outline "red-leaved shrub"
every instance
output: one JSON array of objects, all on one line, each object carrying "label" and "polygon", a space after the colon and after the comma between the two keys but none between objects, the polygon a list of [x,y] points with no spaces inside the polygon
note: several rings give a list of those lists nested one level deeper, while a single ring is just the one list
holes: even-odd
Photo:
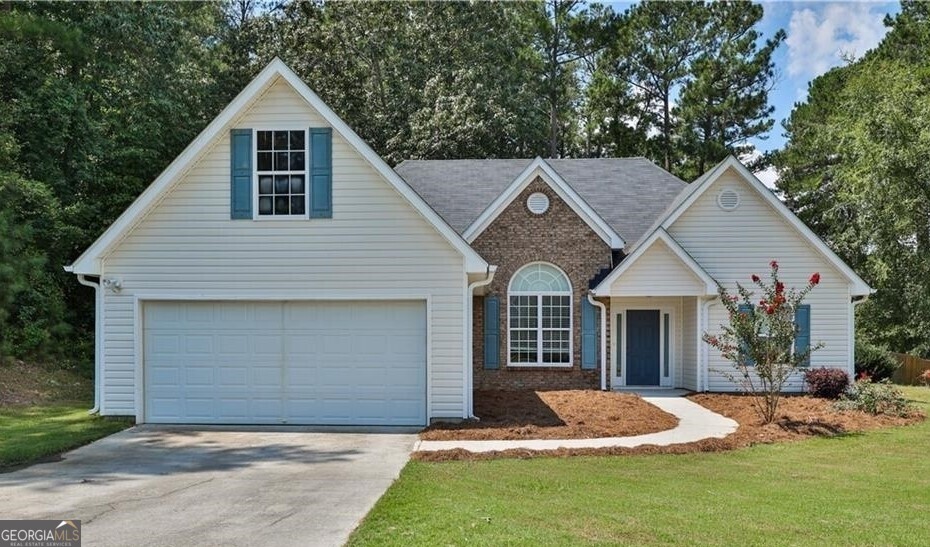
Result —
[{"label": "red-leaved shrub", "polygon": [[930,369],[928,369],[923,372],[919,377],[920,380],[928,387],[930,387]]},{"label": "red-leaved shrub", "polygon": [[805,371],[805,380],[809,393],[816,397],[830,399],[838,399],[846,390],[849,385],[849,378],[846,372],[842,370],[833,368],[816,368]]}]

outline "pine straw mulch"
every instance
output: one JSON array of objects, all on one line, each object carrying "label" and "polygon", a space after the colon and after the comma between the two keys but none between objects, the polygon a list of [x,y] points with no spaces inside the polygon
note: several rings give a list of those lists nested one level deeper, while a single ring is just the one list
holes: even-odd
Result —
[{"label": "pine straw mulch", "polygon": [[542,391],[488,391],[475,391],[475,414],[481,419],[452,423],[438,423],[432,425],[419,434],[422,440],[514,440],[537,439],[569,439],[632,436],[668,430],[678,425],[677,418],[646,402],[636,394],[607,392],[592,390]]},{"label": "pine straw mulch", "polygon": [[767,425],[762,424],[749,396],[729,394],[712,394],[702,393],[688,395],[689,399],[707,408],[737,421],[740,425],[736,432],[722,439],[706,439],[701,441],[665,446],[646,445],[633,448],[564,449],[538,451],[518,449],[483,453],[472,453],[461,449],[435,452],[415,452],[411,458],[422,461],[484,460],[502,458],[521,458],[620,455],[679,454],[702,452],[719,452],[761,444],[796,441],[818,436],[829,437],[881,428],[914,424],[925,420],[924,412],[916,411],[907,416],[874,415],[856,411],[840,411],[833,408],[832,401],[805,396],[787,396],[782,399],[779,408],[780,417],[775,423]]}]

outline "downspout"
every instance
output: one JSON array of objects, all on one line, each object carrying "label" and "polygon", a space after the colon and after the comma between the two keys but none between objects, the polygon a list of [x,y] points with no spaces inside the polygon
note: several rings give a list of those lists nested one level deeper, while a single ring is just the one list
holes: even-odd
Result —
[{"label": "downspout", "polygon": [[[704,392],[708,391],[709,381],[709,352],[706,344],[701,344],[700,350],[701,369],[699,379],[698,392]],[[702,326],[699,333],[699,337],[703,341],[702,333],[707,332],[709,321],[709,307],[715,303],[716,297],[706,299],[702,307],[701,317],[699,322]]]},{"label": "downspout", "polygon": [[467,287],[467,336],[466,353],[467,357],[466,376],[466,413],[469,418],[475,418],[473,410],[473,336],[474,332],[473,315],[473,303],[474,291],[479,288],[489,285],[493,280],[497,269],[497,265],[490,265],[487,270],[485,278],[472,283]]},{"label": "downspout", "polygon": [[600,350],[601,372],[601,390],[606,392],[607,388],[607,315],[606,306],[602,303],[594,300],[593,293],[589,291],[587,295],[588,302],[600,309],[600,336],[601,346]]},{"label": "downspout", "polygon": [[97,414],[100,412],[101,394],[101,385],[102,379],[101,375],[102,363],[102,345],[103,307],[102,302],[103,290],[99,282],[99,277],[97,282],[87,280],[84,274],[79,274],[76,280],[81,284],[95,289],[95,324],[94,367],[94,407],[87,412],[90,414]]},{"label": "downspout", "polygon": [[855,323],[856,315],[855,310],[857,306],[868,301],[871,293],[851,297],[850,321],[849,332],[850,336],[849,345],[849,374],[855,379],[855,338],[856,334]]}]

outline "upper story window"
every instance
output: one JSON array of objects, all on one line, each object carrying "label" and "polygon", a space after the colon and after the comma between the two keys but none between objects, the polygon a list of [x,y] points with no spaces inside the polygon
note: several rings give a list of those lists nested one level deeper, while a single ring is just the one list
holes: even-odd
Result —
[{"label": "upper story window", "polygon": [[572,350],[572,300],[571,287],[567,276],[555,266],[543,263],[534,263],[525,266],[516,273],[511,280],[508,292],[509,365],[514,366],[570,366]]},{"label": "upper story window", "polygon": [[259,217],[277,217],[298,216],[305,217],[307,213],[307,138],[305,130],[258,130],[256,134],[256,149],[257,211]]}]

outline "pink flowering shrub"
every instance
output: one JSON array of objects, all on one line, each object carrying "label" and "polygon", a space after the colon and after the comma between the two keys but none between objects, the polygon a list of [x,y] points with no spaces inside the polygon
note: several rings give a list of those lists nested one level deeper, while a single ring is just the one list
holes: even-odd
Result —
[{"label": "pink flowering shrub", "polygon": [[822,344],[812,345],[806,349],[794,348],[798,332],[795,322],[795,312],[809,292],[820,282],[820,273],[813,273],[805,286],[799,289],[786,287],[778,278],[779,265],[774,259],[770,264],[770,273],[767,281],[754,273],[750,278],[760,292],[759,296],[737,282],[737,294],[730,294],[723,286],[719,290],[720,298],[728,313],[729,322],[720,326],[720,335],[703,334],[703,340],[718,351],[732,365],[731,369],[718,371],[740,387],[744,392],[754,395],[757,408],[764,424],[775,421],[779,399],[786,381],[806,363],[811,352],[820,348]]}]

